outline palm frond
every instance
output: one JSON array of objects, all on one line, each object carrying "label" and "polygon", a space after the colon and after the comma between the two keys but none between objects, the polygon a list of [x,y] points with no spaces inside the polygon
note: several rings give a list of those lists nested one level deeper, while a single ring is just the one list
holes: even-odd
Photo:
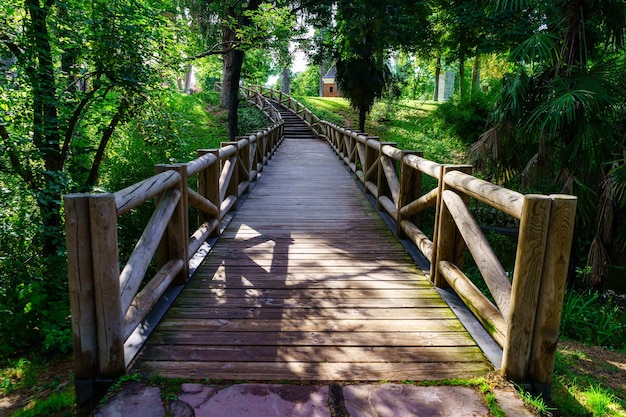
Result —
[{"label": "palm frond", "polygon": [[593,287],[597,286],[602,282],[608,271],[609,257],[604,245],[599,236],[595,236],[593,240],[588,253],[587,264],[589,272],[585,274],[584,280],[589,286]]},{"label": "palm frond", "polygon": [[526,129],[531,130],[542,131],[550,133],[556,133],[580,120],[587,112],[595,113],[598,109],[597,97],[593,92],[585,90],[571,90],[564,91],[540,105],[531,113],[526,123]]},{"label": "palm frond", "polygon": [[535,33],[512,50],[509,56],[509,61],[532,64],[537,63],[547,63],[552,65],[558,62],[560,49],[557,45],[558,39],[556,36],[546,33]]},{"label": "palm frond", "polygon": [[626,160],[619,162],[615,162],[613,167],[609,173],[612,178],[615,185],[615,193],[614,195],[616,204],[622,207],[626,206]]},{"label": "palm frond", "polygon": [[490,0],[488,3],[488,7],[492,8],[496,10],[523,10],[527,8],[532,2],[531,0]]},{"label": "palm frond", "polygon": [[601,185],[602,189],[602,193],[600,197],[598,214],[597,219],[597,233],[601,238],[603,242],[610,245],[613,240],[614,205],[615,185],[616,185],[613,179],[609,174],[604,179]]}]

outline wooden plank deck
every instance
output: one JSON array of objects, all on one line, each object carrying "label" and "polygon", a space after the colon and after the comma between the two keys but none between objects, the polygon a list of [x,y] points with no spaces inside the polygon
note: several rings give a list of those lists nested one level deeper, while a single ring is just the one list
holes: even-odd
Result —
[{"label": "wooden plank deck", "polygon": [[314,139],[292,138],[288,136],[245,203],[240,208],[212,251],[150,337],[133,367],[146,374],[197,379],[254,380],[305,380],[328,381],[427,380],[481,375],[492,369],[482,352],[363,195],[341,163],[326,144]]}]

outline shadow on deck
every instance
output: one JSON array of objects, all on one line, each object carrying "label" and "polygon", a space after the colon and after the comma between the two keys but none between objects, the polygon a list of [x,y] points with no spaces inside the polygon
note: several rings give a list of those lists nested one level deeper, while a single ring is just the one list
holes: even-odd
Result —
[{"label": "shadow on deck", "polygon": [[247,200],[238,210],[218,241],[150,337],[132,366],[140,372],[168,377],[259,381],[298,380],[332,381],[429,380],[478,376],[494,369],[481,350],[384,222],[330,148],[285,115],[285,140]]}]

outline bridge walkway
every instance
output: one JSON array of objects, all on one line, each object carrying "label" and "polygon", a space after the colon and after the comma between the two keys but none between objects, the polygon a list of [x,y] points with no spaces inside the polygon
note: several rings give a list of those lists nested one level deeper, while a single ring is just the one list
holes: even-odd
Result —
[{"label": "bridge walkway", "polygon": [[240,207],[212,250],[150,337],[132,367],[144,374],[196,379],[266,381],[341,381],[430,380],[478,376],[492,370],[492,366],[456,317],[388,228],[327,144],[317,139],[300,119],[285,112],[285,139],[245,202]]}]

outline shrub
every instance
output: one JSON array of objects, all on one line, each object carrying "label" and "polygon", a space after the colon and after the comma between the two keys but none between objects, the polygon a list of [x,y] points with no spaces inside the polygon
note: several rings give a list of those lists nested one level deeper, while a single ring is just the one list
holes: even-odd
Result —
[{"label": "shrub", "polygon": [[584,292],[568,291],[565,296],[562,313],[561,324],[561,333],[562,337],[587,344],[601,346],[617,350],[624,349],[626,342],[626,313],[611,298],[604,298],[597,292]]},{"label": "shrub", "polygon": [[469,97],[460,99],[454,98],[446,102],[440,104],[433,114],[438,123],[441,127],[450,131],[450,133],[462,141],[466,144],[470,144],[476,142],[480,136],[486,129],[486,125],[490,112],[491,105],[489,99],[485,94],[479,92],[475,92]]}]

